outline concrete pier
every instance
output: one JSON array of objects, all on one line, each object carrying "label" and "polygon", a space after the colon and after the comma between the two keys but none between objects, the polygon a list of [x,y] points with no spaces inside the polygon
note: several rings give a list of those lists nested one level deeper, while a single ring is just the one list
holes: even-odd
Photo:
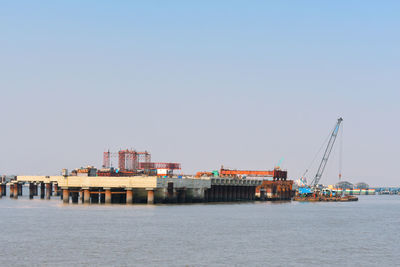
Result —
[{"label": "concrete pier", "polygon": [[[35,193],[36,185],[40,184],[41,198],[50,198],[53,183],[55,196],[61,187],[63,203],[69,203],[69,197],[72,197],[72,203],[78,203],[80,195],[83,203],[122,203],[126,204],[137,203],[179,203],[229,201],[249,201],[254,200],[255,188],[261,185],[262,181],[258,180],[237,179],[224,177],[180,178],[165,178],[154,176],[141,176],[119,177],[97,176],[17,176],[17,183],[29,183],[30,198]],[[10,184],[13,188],[14,183]]]},{"label": "concrete pier", "polygon": [[55,196],[59,196],[60,195],[58,185],[56,182],[54,185],[54,194]]}]

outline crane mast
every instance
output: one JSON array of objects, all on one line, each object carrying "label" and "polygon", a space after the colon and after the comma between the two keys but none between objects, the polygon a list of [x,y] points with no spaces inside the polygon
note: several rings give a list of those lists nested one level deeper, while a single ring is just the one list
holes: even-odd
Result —
[{"label": "crane mast", "polygon": [[341,122],[344,120],[340,117],[337,122],[333,130],[327,146],[324,153],[322,160],[320,164],[317,172],[311,184],[311,186],[316,187],[319,182],[325,169],[328,160],[330,155],[337,136]]}]

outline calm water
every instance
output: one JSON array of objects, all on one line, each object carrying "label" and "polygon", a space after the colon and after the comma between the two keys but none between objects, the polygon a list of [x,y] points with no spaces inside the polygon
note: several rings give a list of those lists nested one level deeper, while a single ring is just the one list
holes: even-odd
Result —
[{"label": "calm water", "polygon": [[400,196],[361,196],[359,202],[343,203],[299,203],[295,202],[277,203],[266,202],[258,203],[227,204],[163,205],[148,206],[144,205],[127,206],[123,205],[63,205],[59,199],[45,200],[35,199],[30,201],[26,195],[16,201],[5,196],[0,201],[0,224],[1,228],[0,249],[0,266],[67,266],[73,264],[77,266],[99,265],[110,266],[201,266],[214,265],[291,266],[328,265],[335,266],[400,266]]}]

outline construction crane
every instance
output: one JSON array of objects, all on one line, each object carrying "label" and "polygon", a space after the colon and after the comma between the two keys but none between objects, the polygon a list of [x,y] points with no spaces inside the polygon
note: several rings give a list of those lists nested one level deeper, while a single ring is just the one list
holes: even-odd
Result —
[{"label": "construction crane", "polygon": [[333,130],[326,148],[323,157],[316,174],[310,185],[314,188],[317,186],[322,176],[326,166],[328,160],[334,145],[336,138],[338,134],[339,128],[343,120],[344,119],[340,117],[337,121],[337,122]]}]

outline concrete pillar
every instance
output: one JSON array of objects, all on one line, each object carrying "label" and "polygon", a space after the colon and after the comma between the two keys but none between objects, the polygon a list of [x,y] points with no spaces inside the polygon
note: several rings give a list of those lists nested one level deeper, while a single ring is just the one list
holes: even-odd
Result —
[{"label": "concrete pillar", "polygon": [[13,198],[14,191],[13,186],[14,188],[14,185],[10,183],[9,186],[9,192],[10,190],[9,197],[12,198]]},{"label": "concrete pillar", "polygon": [[66,187],[65,189],[62,189],[62,195],[63,203],[64,203],[68,204],[69,202],[69,191]]},{"label": "concrete pillar", "polygon": [[49,184],[49,192],[50,196],[53,196],[53,184],[51,181]]},{"label": "concrete pillar", "polygon": [[48,201],[51,197],[51,183],[47,183],[45,184],[46,190],[45,190],[46,192],[46,198]]},{"label": "concrete pillar", "polygon": [[89,204],[90,204],[90,193],[89,188],[84,188],[82,194],[83,192],[83,197],[84,203]]},{"label": "concrete pillar", "polygon": [[29,183],[29,198],[32,199],[33,199],[34,195],[34,184],[33,183]]},{"label": "concrete pillar", "polygon": [[133,202],[133,192],[132,188],[126,188],[126,204],[132,204]]},{"label": "concrete pillar", "polygon": [[146,189],[147,191],[147,204],[154,204],[154,189]]},{"label": "concrete pillar", "polygon": [[58,184],[56,182],[54,185],[54,194],[55,196],[59,196],[60,195],[59,192]]},{"label": "concrete pillar", "polygon": [[13,187],[14,192],[13,194],[13,198],[16,199],[18,198],[19,192],[19,187],[17,183],[15,183]]},{"label": "concrete pillar", "polygon": [[109,188],[105,188],[105,203],[107,204],[111,204],[111,189]]},{"label": "concrete pillar", "polygon": [[40,198],[43,199],[44,199],[45,195],[45,185],[42,181],[40,184]]}]

